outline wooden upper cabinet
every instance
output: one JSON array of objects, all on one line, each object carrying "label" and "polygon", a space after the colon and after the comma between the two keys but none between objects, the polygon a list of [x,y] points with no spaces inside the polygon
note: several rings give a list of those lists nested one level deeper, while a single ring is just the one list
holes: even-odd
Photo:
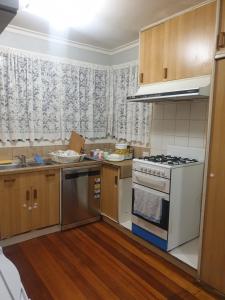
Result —
[{"label": "wooden upper cabinet", "polygon": [[141,31],[140,38],[140,76],[139,80],[140,84],[142,84],[163,81],[164,53],[164,47],[165,31],[165,27],[164,23],[159,25],[142,32]]},{"label": "wooden upper cabinet", "polygon": [[180,79],[210,74],[211,72],[213,55],[215,50],[215,44],[214,46],[215,36],[216,4],[216,1],[206,5],[205,5],[167,21],[165,24],[166,38],[166,46],[167,51],[166,53],[165,64],[168,68],[168,80]]},{"label": "wooden upper cabinet", "polygon": [[225,50],[225,0],[221,0],[220,5],[221,3],[220,11],[220,15],[219,28],[219,32],[217,46],[217,50]]},{"label": "wooden upper cabinet", "polygon": [[225,194],[224,190],[225,176],[225,129],[224,125],[225,115],[225,87],[224,83],[225,73],[225,59],[217,61],[216,72],[216,77],[214,93],[214,104],[212,118],[212,125],[210,145],[209,164],[208,171],[207,190],[204,221],[203,234],[202,253],[200,275],[201,280],[224,294],[225,294],[225,216]]},{"label": "wooden upper cabinet", "polygon": [[174,80],[210,74],[211,72],[212,61],[215,48],[214,42],[215,38],[216,6],[216,2],[212,2],[208,4],[173,18],[161,24],[144,31],[140,34],[140,79],[143,75],[143,81],[139,83],[142,84],[158,82],[165,80]]}]

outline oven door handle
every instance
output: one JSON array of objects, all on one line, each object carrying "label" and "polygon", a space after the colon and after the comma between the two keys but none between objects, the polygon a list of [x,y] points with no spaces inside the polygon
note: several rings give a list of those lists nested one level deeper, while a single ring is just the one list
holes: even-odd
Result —
[{"label": "oven door handle", "polygon": [[138,175],[137,177],[135,174],[134,179],[134,181],[138,182],[139,184],[143,184],[147,186],[153,186],[157,188],[165,188],[166,186],[166,181],[164,180],[158,180],[160,179],[156,180],[151,178],[152,177],[147,177],[147,178],[144,176]]}]

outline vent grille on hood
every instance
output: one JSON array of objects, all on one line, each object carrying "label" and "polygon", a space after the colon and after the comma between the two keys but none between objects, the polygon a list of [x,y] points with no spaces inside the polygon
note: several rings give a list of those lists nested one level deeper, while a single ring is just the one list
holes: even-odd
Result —
[{"label": "vent grille on hood", "polygon": [[127,99],[131,102],[153,102],[172,101],[176,101],[200,99],[208,99],[210,92],[210,76],[209,75],[205,76],[199,77],[171,81],[163,82],[141,86],[135,96],[128,96]]}]

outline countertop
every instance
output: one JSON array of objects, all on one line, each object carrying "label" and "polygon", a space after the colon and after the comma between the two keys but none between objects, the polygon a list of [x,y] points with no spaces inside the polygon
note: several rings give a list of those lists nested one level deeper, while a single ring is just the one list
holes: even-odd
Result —
[{"label": "countertop", "polygon": [[95,165],[109,165],[116,168],[120,168],[120,178],[124,178],[131,177],[132,175],[132,160],[126,160],[118,162],[106,161],[107,160],[101,161],[88,159],[80,162],[74,163],[67,163],[63,164],[55,163],[51,165],[43,165],[37,166],[23,167],[19,168],[17,167],[10,169],[6,169],[0,170],[0,176],[6,175],[17,174],[32,172],[51,170],[61,169],[68,168],[76,168]]},{"label": "countertop", "polygon": [[104,160],[104,161],[101,162],[104,164],[111,165],[117,167],[122,167],[131,166],[132,168],[132,159],[130,159],[128,160],[120,161],[116,162]]},{"label": "countertop", "polygon": [[0,170],[0,176],[3,175],[17,174],[38,171],[54,170],[58,169],[69,168],[81,167],[93,165],[101,165],[101,162],[90,160],[84,160],[84,161],[73,163],[67,163],[63,164],[55,163],[51,165],[44,165],[28,167],[24,167],[18,168],[18,167],[10,169],[6,169]]},{"label": "countertop", "polygon": [[105,161],[105,159],[102,163],[105,165],[109,165],[116,168],[120,168],[120,179],[123,179],[132,177],[132,160],[130,159],[131,160],[126,160],[118,162],[109,161]]}]

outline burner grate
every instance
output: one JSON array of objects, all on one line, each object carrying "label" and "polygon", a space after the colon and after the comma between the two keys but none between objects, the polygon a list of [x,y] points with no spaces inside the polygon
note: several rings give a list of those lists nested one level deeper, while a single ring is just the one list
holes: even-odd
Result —
[{"label": "burner grate", "polygon": [[163,155],[159,155],[145,156],[144,158],[140,158],[143,160],[157,163],[169,165],[180,165],[185,164],[199,162],[195,159],[185,158],[181,157],[168,155],[165,155],[161,154]]}]

